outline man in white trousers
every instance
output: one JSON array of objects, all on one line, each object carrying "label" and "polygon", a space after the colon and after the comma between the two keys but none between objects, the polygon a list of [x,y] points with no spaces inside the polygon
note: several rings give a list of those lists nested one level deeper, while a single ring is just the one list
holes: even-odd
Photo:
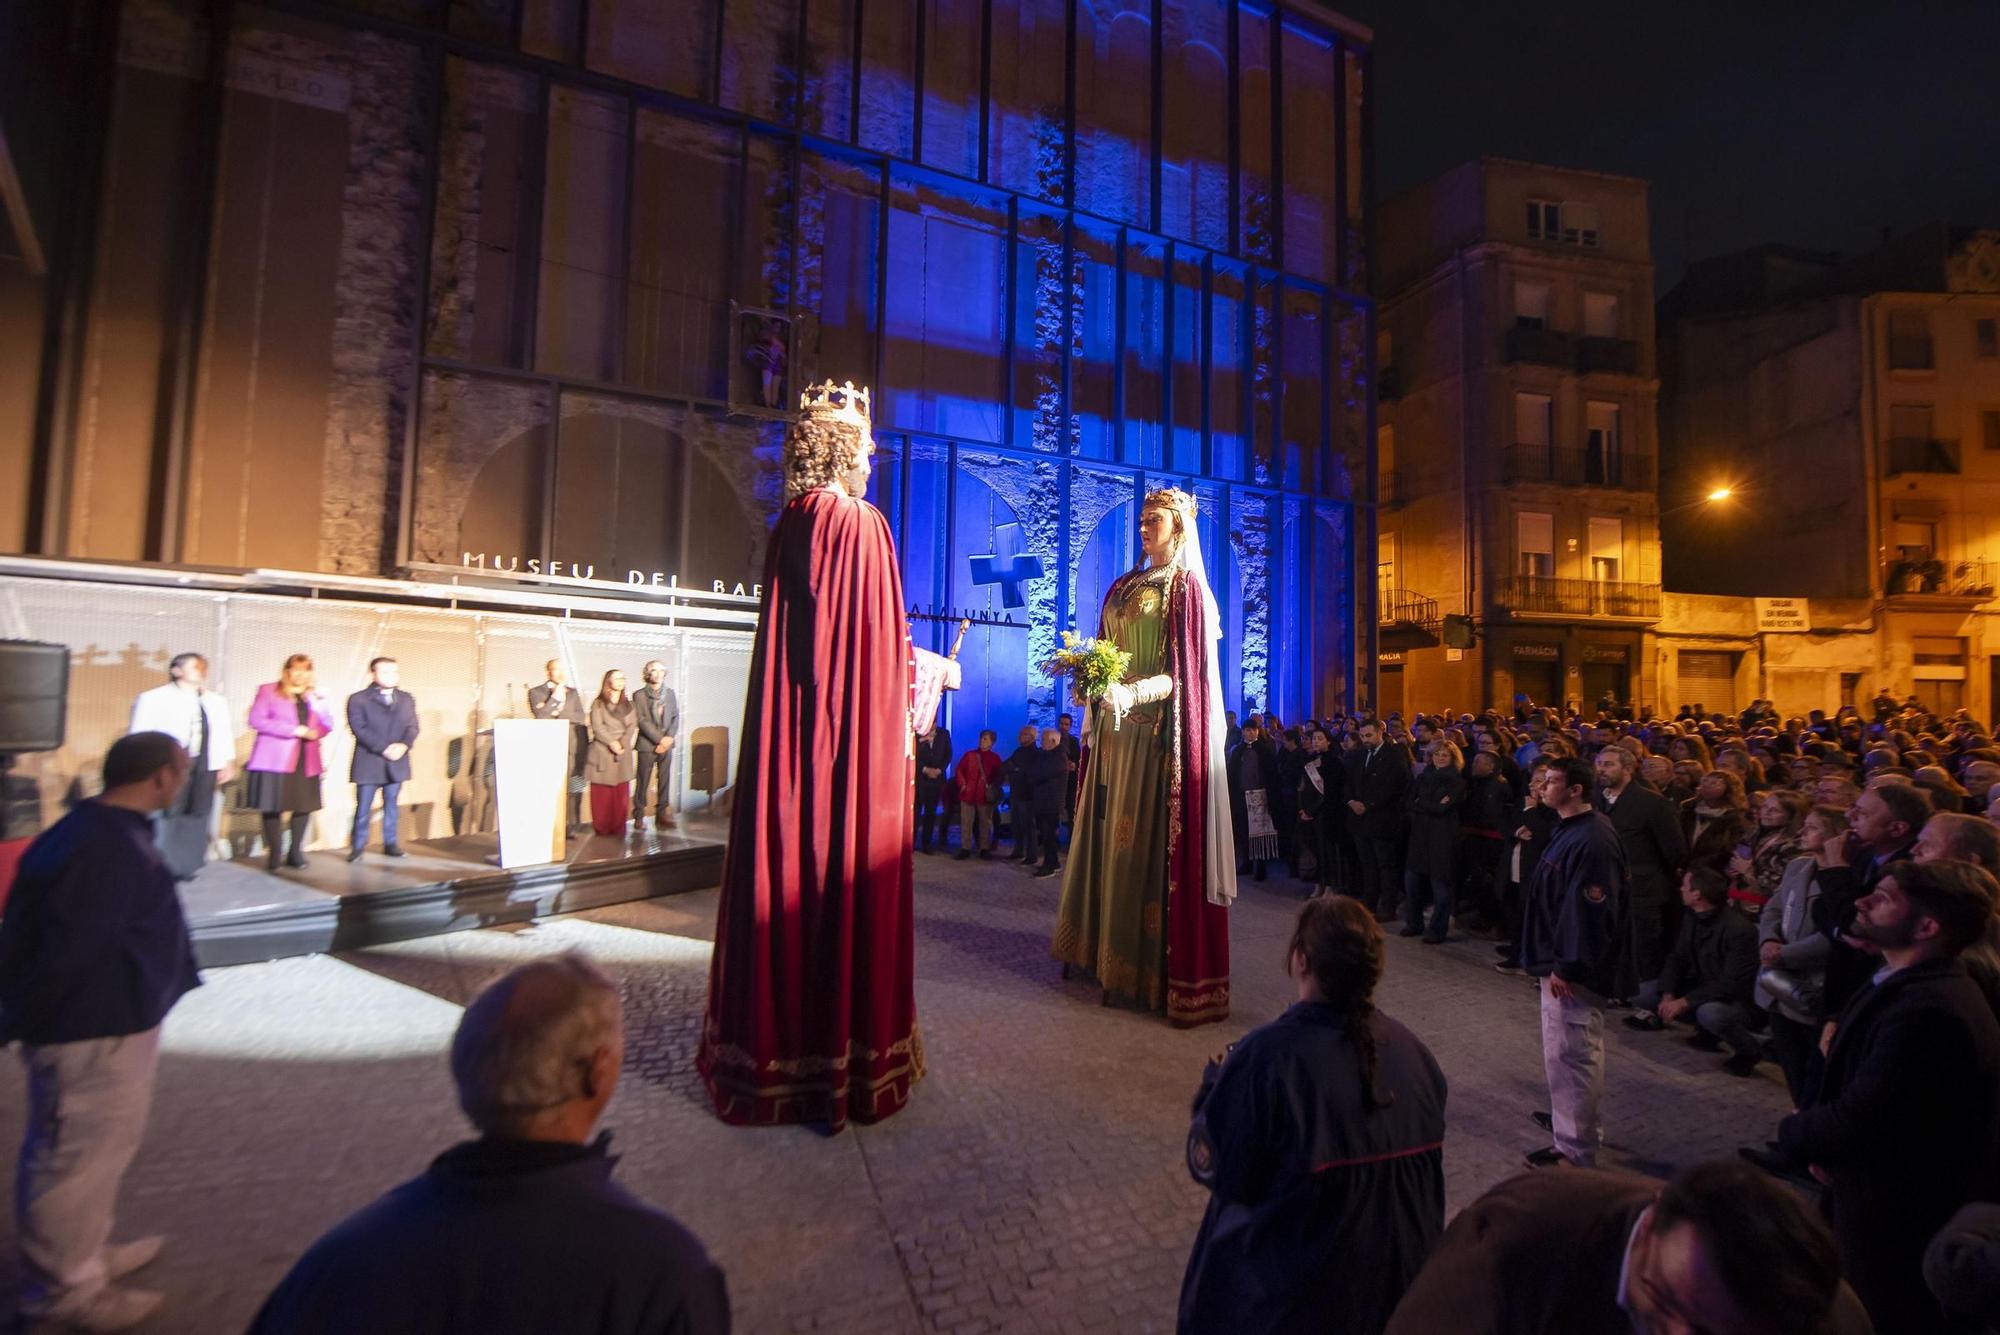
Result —
[{"label": "man in white trousers", "polygon": [[1540,981],[1541,1030],[1545,1073],[1551,1102],[1547,1124],[1554,1143],[1525,1156],[1531,1168],[1559,1164],[1592,1167],[1603,1136],[1600,1112],[1604,1070],[1603,1011],[1607,998],[1632,993],[1625,939],[1627,876],[1621,841],[1609,819],[1589,806],[1595,778],[1589,764],[1570,756],[1546,767],[1539,778],[1541,799],[1558,821],[1524,894],[1520,947],[1522,968]]},{"label": "man in white trousers", "polygon": [[112,1283],[157,1257],[162,1238],[110,1243],[118,1186],[142,1139],[150,1109],[162,1020],[177,1000],[200,981],[173,876],[156,845],[150,817],[177,799],[188,776],[190,757],[174,736],[147,730],[118,739],[104,758],[104,793],[80,804],[36,839],[24,855],[0,927],[0,1043],[20,1043],[30,1104],[14,1194],[22,1265],[21,1313],[87,1331],[123,1331],[147,1319],[163,1302],[161,1294]]}]

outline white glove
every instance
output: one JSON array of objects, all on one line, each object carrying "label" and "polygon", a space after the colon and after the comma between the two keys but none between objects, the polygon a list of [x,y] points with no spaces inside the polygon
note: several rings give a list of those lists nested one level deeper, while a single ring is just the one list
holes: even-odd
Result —
[{"label": "white glove", "polygon": [[1136,702],[1135,695],[1131,687],[1123,683],[1112,683],[1107,688],[1101,699],[1104,706],[1110,711],[1114,721],[1122,720],[1123,716],[1131,710]]}]

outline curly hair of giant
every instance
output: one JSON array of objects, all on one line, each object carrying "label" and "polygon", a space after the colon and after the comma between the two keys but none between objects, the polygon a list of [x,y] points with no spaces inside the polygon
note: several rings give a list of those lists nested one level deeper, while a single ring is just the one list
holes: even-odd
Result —
[{"label": "curly hair of giant", "polygon": [[836,481],[850,469],[863,440],[862,430],[852,424],[808,418],[795,422],[787,432],[783,455],[786,496],[789,500]]}]

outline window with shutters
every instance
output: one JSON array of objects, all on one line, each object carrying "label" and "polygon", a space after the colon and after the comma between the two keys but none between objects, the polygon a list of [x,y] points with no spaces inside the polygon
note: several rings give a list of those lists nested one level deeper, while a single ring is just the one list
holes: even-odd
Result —
[{"label": "window with shutters", "polygon": [[1555,574],[1554,559],[1553,515],[1541,512],[1520,512],[1517,516],[1517,574],[1532,578],[1549,578]]}]

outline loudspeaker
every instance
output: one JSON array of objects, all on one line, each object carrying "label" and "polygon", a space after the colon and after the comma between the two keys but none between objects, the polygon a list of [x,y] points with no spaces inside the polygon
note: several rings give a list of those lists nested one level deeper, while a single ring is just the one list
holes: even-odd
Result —
[{"label": "loudspeaker", "polygon": [[66,701],[69,670],[69,650],[65,645],[19,640],[0,640],[0,752],[20,753],[51,750],[61,747],[65,741]]}]

